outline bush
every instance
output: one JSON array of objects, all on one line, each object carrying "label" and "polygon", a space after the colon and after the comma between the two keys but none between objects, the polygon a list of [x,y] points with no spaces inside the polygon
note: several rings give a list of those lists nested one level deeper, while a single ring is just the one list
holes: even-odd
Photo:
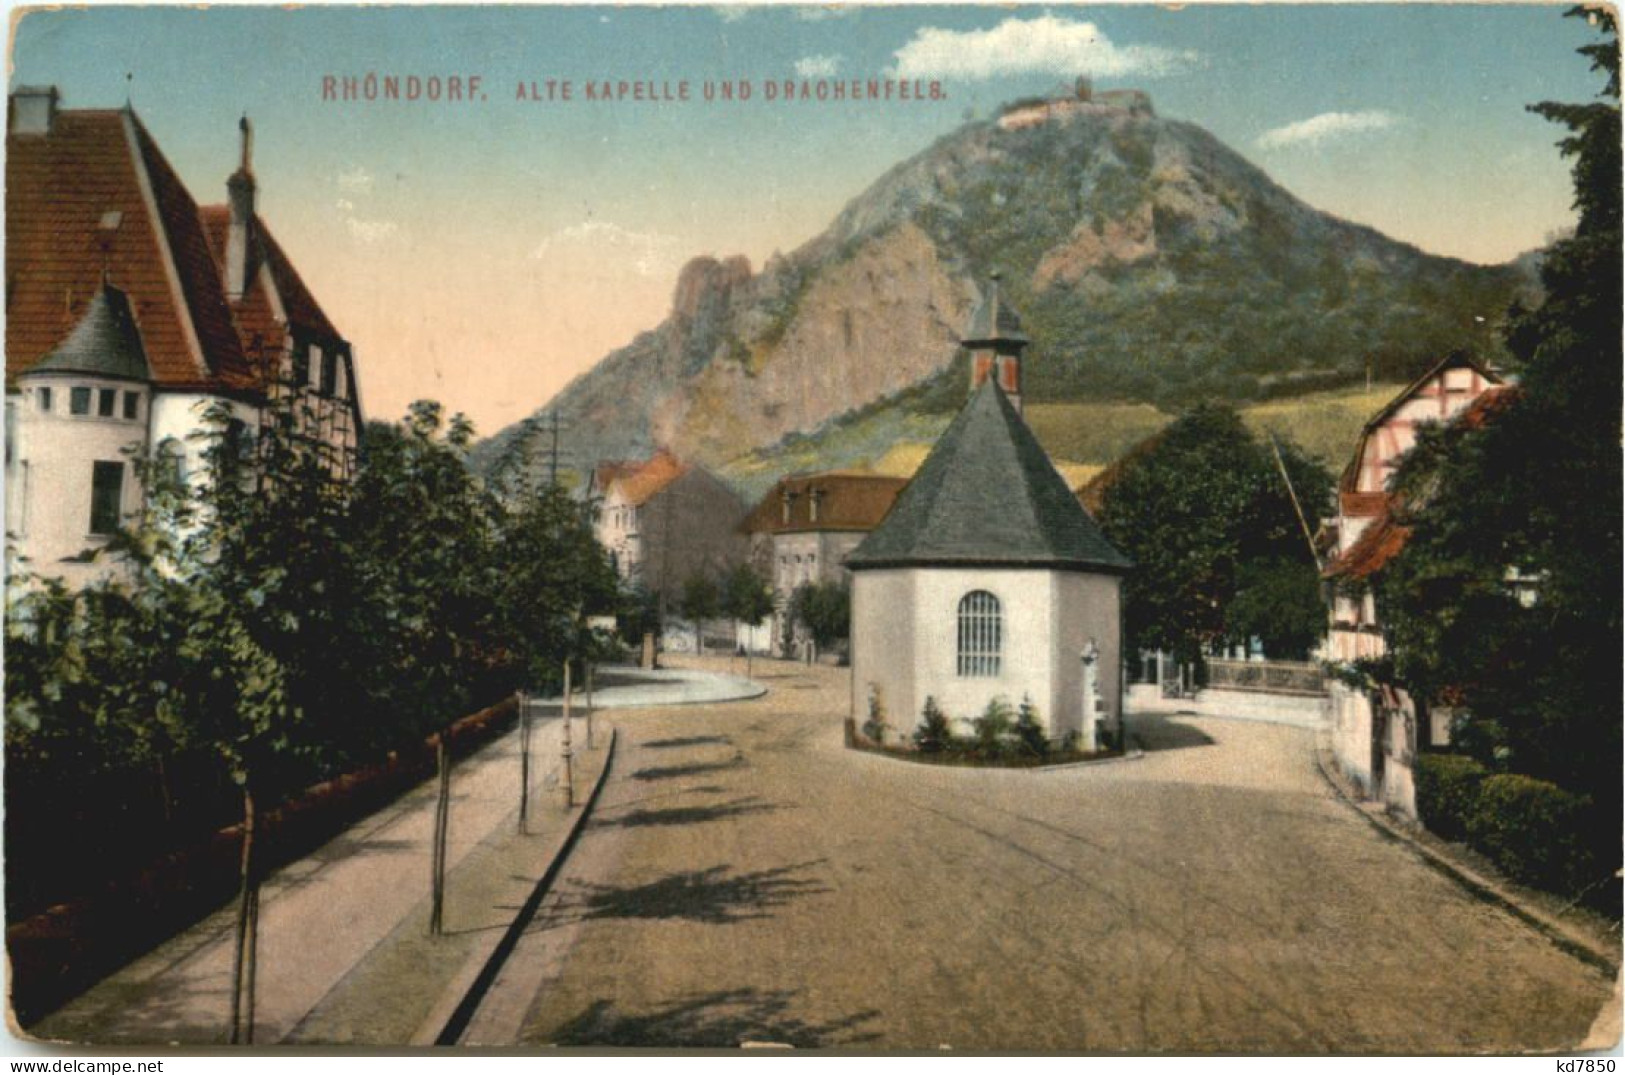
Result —
[{"label": "bush", "polygon": [[912,738],[917,749],[923,753],[939,753],[949,748],[952,744],[953,737],[950,725],[946,716],[935,701],[934,697],[928,696],[924,704],[921,722],[914,732]]},{"label": "bush", "polygon": [[876,743],[883,744],[889,727],[881,689],[878,685],[871,684],[868,703],[869,715],[862,728],[865,737]]},{"label": "bush", "polygon": [[1029,696],[1024,696],[1018,711],[1015,727],[1015,735],[1027,752],[1042,758],[1048,751],[1049,745],[1045,730],[1039,722],[1036,708]]},{"label": "bush", "polygon": [[1480,786],[1489,771],[1475,759],[1462,755],[1421,754],[1416,758],[1415,773],[1416,803],[1420,819],[1429,830],[1446,839],[1459,840],[1466,838],[1468,821],[1477,811]]},{"label": "bush", "polygon": [[986,758],[998,758],[1012,752],[1015,744],[1016,715],[1005,698],[997,697],[989,701],[981,715],[972,720],[975,737],[974,747],[978,756]]},{"label": "bush", "polygon": [[1467,818],[1467,833],[1470,844],[1491,858],[1500,869],[1516,881],[1559,892],[1573,893],[1595,880],[1600,868],[1592,846],[1590,823],[1595,820],[1589,801],[1548,782],[1517,774],[1500,774],[1485,777],[1479,787],[1476,810]]}]

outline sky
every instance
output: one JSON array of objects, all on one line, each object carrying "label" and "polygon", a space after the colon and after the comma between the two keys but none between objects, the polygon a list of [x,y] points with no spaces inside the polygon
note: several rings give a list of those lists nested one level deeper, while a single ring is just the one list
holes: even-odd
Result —
[{"label": "sky", "polygon": [[[1524,109],[1531,101],[1593,99],[1601,82],[1575,50],[1595,35],[1560,5],[1399,4],[1195,5],[810,6],[108,7],[32,11],[12,20],[10,86],[56,84],[67,108],[119,107],[129,100],[200,203],[222,202],[238,156],[238,117],[253,119],[260,210],[329,315],[354,346],[368,417],[396,419],[413,399],[436,398],[489,433],[532,412],[577,375],[666,316],[678,271],[691,256],[744,254],[755,266],[812,238],[883,172],[969,120],[994,116],[1001,104],[1090,75],[1098,88],[1142,88],[1162,115],[1201,124],[1308,203],[1436,253],[1487,263],[1508,260],[1572,224],[1568,167],[1554,147],[1561,131]],[[909,100],[783,100],[764,88],[785,81],[891,80],[910,88]],[[588,91],[609,81],[610,100]],[[412,77],[425,92],[405,100]],[[402,99],[385,99],[392,78]]]}]

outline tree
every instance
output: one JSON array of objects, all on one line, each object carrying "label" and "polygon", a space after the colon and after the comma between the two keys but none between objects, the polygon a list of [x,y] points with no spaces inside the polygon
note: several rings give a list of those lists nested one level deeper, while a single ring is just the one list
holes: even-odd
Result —
[{"label": "tree", "polygon": [[[774,612],[774,599],[771,584],[747,562],[740,562],[724,580],[722,601],[725,614],[737,621],[753,628],[760,626]],[[747,678],[752,674],[753,648],[746,646]]]},{"label": "tree", "polygon": [[1577,229],[1545,250],[1540,271],[1547,297],[1538,310],[1515,311],[1506,342],[1522,367],[1522,380],[1479,420],[1428,431],[1402,463],[1393,483],[1410,540],[1379,578],[1376,594],[1397,680],[1426,702],[1456,704],[1468,713],[1460,744],[1493,768],[1542,778],[1592,799],[1598,839],[1614,841],[1605,861],[1616,861],[1620,791],[1620,566],[1621,231],[1619,57],[1615,17],[1605,9],[1575,9],[1567,14],[1591,19],[1603,38],[1580,50],[1605,77],[1600,100],[1583,104],[1540,103],[1531,110],[1568,128],[1560,150],[1572,159]]},{"label": "tree", "polygon": [[789,610],[790,619],[800,623],[809,633],[820,650],[827,649],[838,640],[848,638],[850,629],[850,591],[846,586],[836,583],[804,583],[792,593]]},{"label": "tree", "polygon": [[[1281,445],[1281,464],[1247,430],[1234,409],[1206,403],[1185,414],[1124,460],[1116,477],[1104,489],[1099,521],[1108,538],[1136,562],[1136,570],[1123,582],[1127,647],[1170,650],[1185,663],[1199,663],[1205,650],[1226,641],[1244,642],[1262,626],[1277,634],[1273,619],[1284,616],[1295,622],[1322,621],[1325,613],[1316,588],[1317,568],[1280,469],[1285,468],[1306,517],[1315,519],[1330,509],[1330,473],[1289,444]],[[1267,593],[1291,602],[1289,609],[1259,609]],[[1267,584],[1267,588],[1235,608],[1238,595]]]},{"label": "tree", "polygon": [[702,572],[691,575],[684,581],[678,609],[684,617],[693,621],[696,645],[696,655],[703,652],[702,628],[704,620],[715,618],[722,610],[722,592],[713,578],[708,574]]}]

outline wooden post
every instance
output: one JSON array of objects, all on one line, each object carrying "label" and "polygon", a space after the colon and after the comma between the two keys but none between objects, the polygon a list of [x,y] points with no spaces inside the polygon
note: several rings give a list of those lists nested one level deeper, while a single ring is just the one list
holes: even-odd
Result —
[{"label": "wooden post", "polygon": [[563,764],[563,780],[566,808],[574,808],[573,770],[571,728],[571,673],[570,662],[566,658],[564,666],[562,758]]},{"label": "wooden post", "polygon": [[528,802],[530,782],[530,723],[527,696],[521,691],[515,694],[516,704],[519,714],[521,758],[520,773],[521,784],[519,810],[518,831],[522,836],[526,831],[528,816]]},{"label": "wooden post", "polygon": [[594,709],[593,695],[594,673],[594,666],[589,662],[586,666],[586,712],[587,746],[588,751],[594,749],[594,731],[593,727]]},{"label": "wooden post", "polygon": [[[243,789],[244,815],[240,864],[240,895],[234,947],[230,1013],[229,1044],[249,1044],[252,1036],[251,1025],[245,1025],[245,1007],[251,979],[247,969],[254,953],[249,937],[254,925],[253,846],[256,808],[250,787],[245,783]],[[246,1005],[251,1020],[251,1003]]]},{"label": "wooden post", "polygon": [[436,741],[438,784],[431,859],[432,881],[432,897],[429,930],[431,936],[442,935],[445,886],[446,831],[449,819],[449,806],[450,762],[445,732],[441,731]]}]

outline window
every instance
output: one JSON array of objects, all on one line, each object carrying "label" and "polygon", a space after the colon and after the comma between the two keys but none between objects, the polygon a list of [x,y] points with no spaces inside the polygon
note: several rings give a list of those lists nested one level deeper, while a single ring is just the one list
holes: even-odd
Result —
[{"label": "window", "polygon": [[123,395],[123,418],[133,421],[139,417],[139,393],[132,391],[125,391]]},{"label": "window", "polygon": [[296,345],[293,352],[291,378],[292,385],[297,388],[301,388],[309,384],[310,360],[311,351],[316,351],[319,355],[319,349]]},{"label": "window", "polygon": [[958,648],[957,675],[969,677],[996,677],[1001,671],[1002,625],[1000,602],[993,594],[985,591],[973,591],[962,597],[958,607]]},{"label": "window", "polygon": [[159,446],[159,453],[170,479],[177,484],[185,483],[188,478],[184,444],[177,438],[172,436],[164,439]]},{"label": "window", "polygon": [[123,462],[95,461],[93,465],[93,480],[90,521],[90,534],[95,535],[109,535],[115,532],[120,524],[124,466]]},{"label": "window", "polygon": [[323,396],[334,396],[337,385],[337,355],[330,353],[324,353],[321,358],[321,378],[320,391]]},{"label": "window", "polygon": [[72,387],[70,397],[70,414],[81,416],[90,414],[91,394],[91,389],[87,387]]},{"label": "window", "polygon": [[114,417],[118,394],[115,389],[99,389],[98,404],[98,417]]},{"label": "window", "polygon": [[51,388],[47,387],[43,387],[37,390],[37,408],[40,412],[49,413],[53,410],[53,393]]}]

